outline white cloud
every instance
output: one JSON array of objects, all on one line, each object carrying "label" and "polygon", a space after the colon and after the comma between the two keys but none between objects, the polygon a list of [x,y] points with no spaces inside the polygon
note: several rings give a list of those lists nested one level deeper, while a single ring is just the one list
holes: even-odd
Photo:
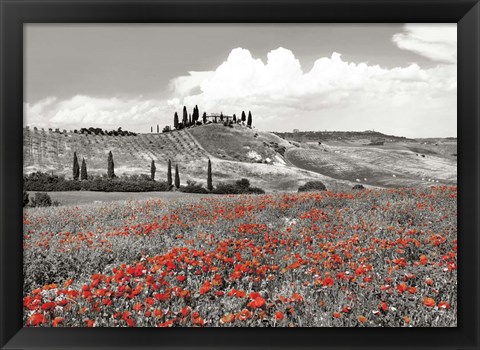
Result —
[{"label": "white cloud", "polygon": [[393,40],[399,48],[415,52],[434,61],[450,63],[457,63],[457,28],[456,24],[407,24],[405,27],[405,32],[393,35]]},{"label": "white cloud", "polygon": [[34,104],[24,103],[24,110],[27,124],[40,127],[56,127],[70,129],[85,127],[102,127],[107,129],[111,129],[121,127],[125,130],[147,131],[151,126],[171,124],[174,109],[161,100],[147,100],[140,98],[129,99],[111,98],[98,98],[81,95],[77,95],[69,99],[59,101],[51,97],[41,100]]},{"label": "white cloud", "polygon": [[[432,136],[445,136],[456,134],[456,64],[440,64],[434,68],[424,69],[414,63],[404,67],[397,67],[389,69],[365,63],[356,63],[343,61],[340,54],[334,52],[330,57],[318,58],[309,72],[304,73],[299,62],[291,51],[283,48],[274,49],[268,54],[266,64],[259,59],[254,58],[248,50],[241,48],[233,49],[227,59],[215,71],[206,74],[207,78],[198,84],[199,93],[186,96],[171,103],[179,108],[184,105],[198,105],[210,112],[239,113],[243,110],[251,110],[257,118],[255,125],[263,129],[289,129],[293,127],[307,129],[322,129],[327,128],[340,130],[357,129],[368,129],[389,130],[394,133],[401,133],[406,136],[415,136],[423,133]],[[438,122],[448,126],[437,127]],[[410,126],[419,125],[415,129]],[[447,43],[452,38],[447,37]],[[182,77],[183,84],[186,78]]]},{"label": "white cloud", "polygon": [[28,124],[51,127],[79,128],[84,126],[119,127],[137,131],[148,130],[151,125],[171,124],[174,111],[180,112],[184,105],[190,108],[197,104],[201,111],[240,114],[242,110],[251,110],[254,117],[254,124],[257,128],[269,130],[289,130],[296,128],[307,130],[360,130],[373,129],[405,136],[456,136],[456,26],[406,25],[405,32],[394,35],[392,39],[400,48],[416,52],[438,62],[434,68],[423,68],[415,63],[401,67],[387,68],[369,64],[343,61],[340,53],[333,52],[331,56],[318,58],[310,71],[304,72],[299,61],[292,51],[281,47],[268,53],[266,62],[252,56],[249,50],[241,48],[233,49],[225,61],[213,71],[195,72],[173,79],[170,83],[173,95],[169,100],[105,98],[78,96],[62,101],[50,98],[24,106]]}]

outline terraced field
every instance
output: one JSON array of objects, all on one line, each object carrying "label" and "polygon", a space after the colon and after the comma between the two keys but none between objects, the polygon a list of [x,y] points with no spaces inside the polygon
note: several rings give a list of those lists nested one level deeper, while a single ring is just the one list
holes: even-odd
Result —
[{"label": "terraced field", "polygon": [[114,157],[116,174],[149,173],[150,165],[152,159],[156,161],[158,170],[166,169],[166,163],[169,158],[176,164],[183,165],[195,160],[205,160],[209,157],[206,152],[188,132],[176,132],[157,134],[140,134],[136,136],[122,136],[92,135],[72,133],[59,133],[47,131],[24,129],[24,172],[29,173],[35,171],[52,171],[56,174],[70,175],[73,157],[73,153],[77,152],[79,159],[86,158],[89,174],[101,174],[106,173],[108,151],[112,151]]},{"label": "terraced field", "polygon": [[325,183],[328,189],[342,191],[350,188],[357,182],[369,187],[394,187],[427,186],[433,184],[456,185],[457,178],[456,140],[444,139],[427,140],[387,139],[384,145],[369,146],[370,139],[361,133],[353,134],[352,139],[345,139],[346,132],[337,138],[329,134],[329,139],[319,142],[286,140],[274,134],[237,125],[231,128],[218,124],[211,124],[174,132],[155,134],[141,134],[134,136],[87,135],[74,133],[62,133],[24,128],[24,172],[45,171],[70,177],[74,150],[80,159],[85,158],[89,174],[105,174],[107,166],[107,153],[112,150],[115,164],[115,173],[120,176],[124,174],[149,174],[151,159],[155,160],[157,169],[157,179],[165,178],[168,159],[179,166],[182,184],[190,179],[206,185],[207,158],[212,160],[214,185],[247,177],[253,185],[269,191],[295,191],[307,181],[319,180]]}]

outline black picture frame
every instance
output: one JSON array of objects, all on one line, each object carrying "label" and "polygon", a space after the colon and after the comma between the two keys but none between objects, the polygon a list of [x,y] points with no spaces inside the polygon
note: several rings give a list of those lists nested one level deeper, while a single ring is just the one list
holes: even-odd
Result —
[{"label": "black picture frame", "polygon": [[[351,0],[301,1],[263,0],[259,1],[191,0],[132,0],[120,1],[98,0],[0,0],[1,28],[1,41],[0,197],[1,253],[0,344],[2,349],[103,349],[111,348],[208,349],[228,348],[247,349],[347,348],[352,349],[479,349],[479,321],[479,267],[480,129],[480,5],[478,0]],[[214,23],[377,23],[409,23],[458,22],[458,220],[459,224],[458,239],[458,328],[385,328],[379,329],[327,328],[268,329],[248,328],[111,329],[22,328],[22,195],[23,59],[23,24],[28,23],[149,23],[153,22]]]}]

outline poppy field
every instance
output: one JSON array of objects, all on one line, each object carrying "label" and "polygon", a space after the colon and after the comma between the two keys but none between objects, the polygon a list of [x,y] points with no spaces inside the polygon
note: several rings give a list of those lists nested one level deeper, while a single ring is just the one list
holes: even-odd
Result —
[{"label": "poppy field", "polygon": [[212,196],[205,198],[183,198],[173,201],[154,199],[73,206],[25,209],[24,214],[24,327],[251,327],[264,326],[289,327],[457,327],[457,187],[440,186],[426,188],[390,189],[370,189],[350,192],[286,193],[259,195]]}]

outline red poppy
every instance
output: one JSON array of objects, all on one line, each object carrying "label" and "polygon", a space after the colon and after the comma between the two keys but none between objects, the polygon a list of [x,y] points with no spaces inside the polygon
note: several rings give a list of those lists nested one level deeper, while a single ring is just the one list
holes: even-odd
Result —
[{"label": "red poppy", "polygon": [[436,304],[434,299],[428,297],[424,297],[423,302],[424,305],[428,307],[434,307]]},{"label": "red poppy", "polygon": [[388,310],[388,304],[384,302],[383,302],[379,304],[378,309],[384,312],[387,312]]},{"label": "red poppy", "polygon": [[441,309],[450,309],[451,306],[450,305],[448,302],[441,302],[438,304],[438,308]]},{"label": "red poppy", "polygon": [[59,323],[60,324],[64,321],[64,317],[55,317],[55,318],[52,322],[53,327],[58,327]]},{"label": "red poppy", "polygon": [[46,320],[45,316],[41,313],[33,313],[28,319],[28,325],[37,326],[45,322],[46,322]]}]

